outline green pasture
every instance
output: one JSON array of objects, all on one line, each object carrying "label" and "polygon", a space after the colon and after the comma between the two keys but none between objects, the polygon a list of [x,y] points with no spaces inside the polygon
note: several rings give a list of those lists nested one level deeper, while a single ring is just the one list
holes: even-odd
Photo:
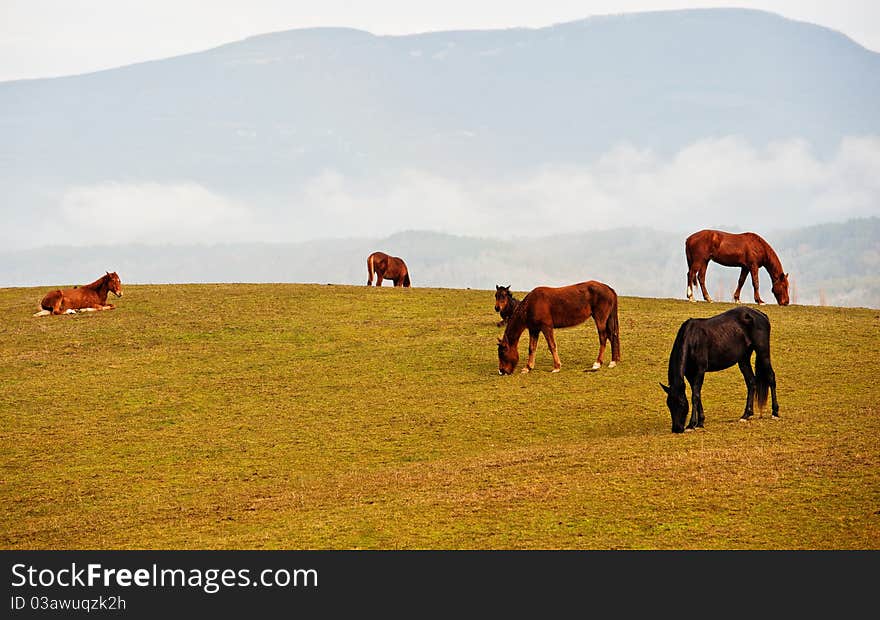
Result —
[{"label": "green pasture", "polygon": [[[708,375],[703,390],[706,430],[673,436],[662,390],[671,343],[683,319],[720,313],[731,305],[620,297],[622,364],[588,374],[598,347],[594,324],[556,331],[563,371],[551,375],[552,360],[542,337],[533,374],[498,377],[493,291],[294,284],[129,285],[114,311],[34,318],[39,299],[51,287],[0,289],[0,506],[0,548],[14,549],[880,549],[880,310],[764,305],[772,323],[771,350],[778,381],[781,421],[772,421],[768,411],[740,424],[746,393],[738,368]],[[525,336],[519,344],[523,363],[528,342]]]}]

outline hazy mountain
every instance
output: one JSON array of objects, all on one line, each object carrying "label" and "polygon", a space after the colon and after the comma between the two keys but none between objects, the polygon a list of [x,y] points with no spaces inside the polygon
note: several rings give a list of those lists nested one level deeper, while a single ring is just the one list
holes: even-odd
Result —
[{"label": "hazy mountain", "polygon": [[[117,270],[124,283],[239,282],[302,282],[361,285],[366,283],[366,256],[378,249],[406,258],[414,286],[493,289],[496,284],[509,285],[521,292],[539,285],[563,285],[594,278],[611,284],[620,295],[684,298],[686,266],[684,251],[685,233],[670,233],[644,228],[624,228],[609,231],[506,240],[464,237],[417,231],[400,233],[381,239],[322,240],[295,244],[228,244],[208,246],[154,246],[134,245],[81,248],[59,247],[0,253],[0,285],[25,286],[42,285],[35,293],[35,305],[47,286],[74,285],[93,280],[107,270]],[[799,304],[880,307],[880,217],[765,233],[765,237],[777,251],[792,280],[792,299]],[[707,271],[707,285],[715,299],[730,301],[740,270],[712,264]],[[761,270],[761,288],[764,301],[773,301],[766,272]],[[747,281],[741,299],[752,301],[751,279]]]},{"label": "hazy mountain", "polygon": [[0,83],[0,193],[3,197],[0,243],[18,248],[55,244],[278,241],[350,236],[374,236],[415,228],[483,236],[536,235],[634,225],[701,227],[726,218],[760,230],[877,214],[880,181],[880,56],[834,31],[755,10],[712,9],[596,17],[545,28],[430,33],[408,36],[378,36],[351,29],[309,29],[265,34],[203,52],[78,76]]}]

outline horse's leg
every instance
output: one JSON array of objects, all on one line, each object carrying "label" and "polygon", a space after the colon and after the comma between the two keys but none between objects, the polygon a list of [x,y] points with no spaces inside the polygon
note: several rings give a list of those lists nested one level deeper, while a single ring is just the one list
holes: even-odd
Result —
[{"label": "horse's leg", "polygon": [[607,320],[602,320],[596,315],[594,315],[594,321],[596,326],[599,342],[599,347],[597,359],[594,363],[591,368],[592,371],[596,371],[600,369],[602,365],[608,337],[607,329]]},{"label": "horse's leg", "polygon": [[553,358],[554,366],[552,373],[559,372],[561,368],[561,362],[558,355],[556,342],[552,326],[544,326],[541,330],[544,335]]},{"label": "horse's leg", "polygon": [[740,293],[746,279],[749,273],[749,269],[746,267],[742,267],[738,282],[738,284],[733,296],[734,302],[738,304],[740,301]]},{"label": "horse's leg", "polygon": [[753,414],[753,407],[756,384],[754,372],[751,368],[750,355],[739,363],[739,367],[743,375],[747,388],[747,397],[745,409],[740,421],[747,421]]},{"label": "horse's leg", "polygon": [[529,372],[534,368],[536,351],[538,339],[540,332],[537,330],[529,330],[529,347],[528,360],[525,368],[520,372],[525,373]]},{"label": "horse's leg", "polygon": [[698,266],[694,265],[689,265],[687,276],[687,299],[692,302],[696,301],[694,297],[694,288],[697,284],[697,278]]},{"label": "horse's leg", "polygon": [[708,263],[704,263],[706,264],[701,265],[698,272],[698,278],[704,300],[710,303],[714,302],[707,290],[705,282],[706,274]]},{"label": "horse's leg", "polygon": [[376,274],[376,286],[381,288],[383,280],[383,277],[381,273],[377,271]]},{"label": "horse's leg", "polygon": [[703,408],[701,398],[701,390],[704,379],[704,373],[698,372],[689,380],[691,385],[692,399],[692,410],[690,420],[685,430],[693,430],[697,427],[702,428],[704,417]]},{"label": "horse's leg", "polygon": [[759,304],[764,304],[759,294],[759,270],[758,266],[754,266],[750,268],[750,269],[754,290],[754,294],[755,302]]},{"label": "horse's leg", "polygon": [[[771,406],[772,418],[777,419],[779,418],[779,407],[776,394],[776,386],[775,373],[772,367],[769,357],[769,352],[763,354],[758,351],[757,355],[760,356],[762,364],[765,368],[766,379],[770,389],[771,395]],[[758,359],[756,359],[756,368],[759,362]]]}]

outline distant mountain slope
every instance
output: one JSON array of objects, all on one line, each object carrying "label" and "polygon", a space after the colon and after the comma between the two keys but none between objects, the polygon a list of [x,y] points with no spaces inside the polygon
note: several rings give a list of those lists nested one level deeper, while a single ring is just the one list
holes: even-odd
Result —
[{"label": "distant mountain slope", "polygon": [[456,175],[503,173],[546,163],[586,161],[624,140],[668,154],[700,138],[739,135],[759,146],[776,139],[805,138],[825,153],[844,136],[880,133],[880,56],[834,31],[763,12],[737,9],[706,9],[597,17],[538,29],[442,32],[405,36],[377,36],[357,30],[326,28],[289,31],[257,36],[208,51],[79,76],[0,83],[0,122],[6,146],[0,161],[0,183],[7,193],[31,195],[21,187],[39,183],[43,189],[113,179],[173,182],[188,179],[225,192],[254,199],[275,195],[328,168],[359,176],[406,165]]},{"label": "distant mountain slope", "polygon": [[[418,232],[399,233],[383,239],[324,240],[298,244],[236,244],[205,246],[112,246],[81,248],[59,247],[0,254],[0,286],[67,285],[88,282],[107,270],[117,270],[125,283],[198,282],[306,282],[348,284],[366,284],[366,255],[378,249],[404,257],[410,268],[414,286],[491,289],[497,284],[510,285],[519,292],[541,285],[560,285],[591,279],[609,282],[621,295],[684,298],[685,287],[684,233],[674,234],[640,227],[597,232],[503,241]],[[794,304],[880,307],[880,217],[847,222],[764,233],[792,278]],[[713,264],[708,269],[707,282],[711,294],[719,300],[730,300],[740,271]],[[761,272],[761,288],[765,301],[773,300],[765,271]],[[741,298],[752,300],[750,279]]]}]

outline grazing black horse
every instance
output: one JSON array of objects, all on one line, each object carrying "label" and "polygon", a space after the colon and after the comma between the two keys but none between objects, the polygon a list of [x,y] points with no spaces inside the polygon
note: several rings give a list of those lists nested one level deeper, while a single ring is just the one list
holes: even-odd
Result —
[{"label": "grazing black horse", "polygon": [[[745,421],[753,415],[753,401],[762,409],[766,403],[768,386],[772,395],[772,415],[775,420],[779,417],[775,377],[770,358],[770,321],[764,313],[749,307],[737,307],[710,318],[685,320],[676,336],[669,359],[668,375],[669,387],[660,384],[667,395],[667,404],[672,418],[672,432],[677,433],[704,427],[704,414],[701,398],[701,390],[705,373],[724,370],[738,363],[748,389],[745,410],[740,421]],[[689,410],[685,390],[685,377],[691,385],[693,412],[686,430],[685,422]],[[756,354],[754,373],[751,364],[751,357],[753,350]]]},{"label": "grazing black horse", "polygon": [[495,300],[495,311],[501,315],[501,320],[497,323],[497,327],[504,326],[520,302],[510,291],[510,285],[501,287],[503,286],[496,285]]}]

